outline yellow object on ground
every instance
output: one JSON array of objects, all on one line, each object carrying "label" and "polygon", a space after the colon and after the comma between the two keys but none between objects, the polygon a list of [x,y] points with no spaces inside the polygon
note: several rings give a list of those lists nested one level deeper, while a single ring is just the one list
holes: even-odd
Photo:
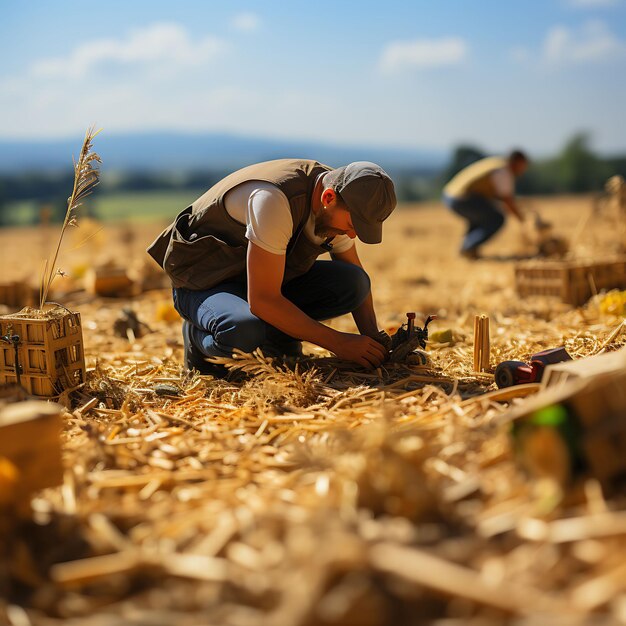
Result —
[{"label": "yellow object on ground", "polygon": [[618,316],[626,316],[626,291],[613,290],[599,297],[598,306],[601,313]]},{"label": "yellow object on ground", "polygon": [[174,307],[173,303],[166,301],[157,303],[156,309],[155,316],[158,321],[176,322],[181,320],[180,316]]},{"label": "yellow object on ground", "polygon": [[452,329],[443,329],[439,330],[433,331],[429,333],[429,341],[432,343],[449,343],[453,342],[453,338]]}]

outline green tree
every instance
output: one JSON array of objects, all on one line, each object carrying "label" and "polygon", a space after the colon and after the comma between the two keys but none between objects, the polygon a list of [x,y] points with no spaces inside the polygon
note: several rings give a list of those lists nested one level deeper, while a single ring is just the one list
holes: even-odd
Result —
[{"label": "green tree", "polygon": [[601,190],[604,183],[610,175],[610,169],[606,162],[599,158],[590,148],[590,135],[584,131],[573,136],[566,144],[556,160],[557,180],[559,191],[577,193]]},{"label": "green tree", "polygon": [[464,168],[476,161],[486,157],[485,153],[481,148],[468,144],[461,144],[454,149],[451,160],[443,172],[443,184],[447,183],[453,176]]}]

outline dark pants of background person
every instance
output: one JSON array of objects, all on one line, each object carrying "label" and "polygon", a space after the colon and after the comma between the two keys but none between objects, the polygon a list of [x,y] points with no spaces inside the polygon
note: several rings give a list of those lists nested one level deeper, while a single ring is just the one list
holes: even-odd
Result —
[{"label": "dark pants of background person", "polygon": [[[177,288],[173,290],[174,307],[189,324],[188,329],[192,344],[206,356],[231,356],[235,347],[247,353],[259,347],[268,346],[279,351],[293,346],[296,340],[252,314],[247,301],[247,285],[241,282],[224,283],[205,291],[199,291]],[[283,286],[282,291],[284,296],[313,319],[326,320],[354,311],[365,299],[370,291],[370,281],[366,272],[357,266],[339,261],[316,261],[309,272],[293,279]]]},{"label": "dark pants of background person", "polygon": [[470,195],[460,199],[444,196],[444,202],[453,212],[467,220],[468,226],[461,248],[463,252],[473,251],[492,237],[504,224],[505,218],[494,200],[480,195]]}]

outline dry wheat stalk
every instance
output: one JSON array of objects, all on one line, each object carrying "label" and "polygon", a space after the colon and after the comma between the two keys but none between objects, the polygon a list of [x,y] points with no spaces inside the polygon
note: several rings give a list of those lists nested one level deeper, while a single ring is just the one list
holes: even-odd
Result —
[{"label": "dry wheat stalk", "polygon": [[51,263],[46,260],[40,288],[40,310],[45,305],[52,282],[56,276],[63,273],[56,265],[64,234],[68,227],[77,225],[76,211],[82,205],[82,201],[88,196],[99,181],[99,170],[96,164],[100,164],[101,160],[98,154],[92,151],[92,141],[102,130],[95,130],[95,126],[91,126],[86,132],[78,160],[74,162],[74,184],[72,193],[68,199],[67,209],[61,231]]}]

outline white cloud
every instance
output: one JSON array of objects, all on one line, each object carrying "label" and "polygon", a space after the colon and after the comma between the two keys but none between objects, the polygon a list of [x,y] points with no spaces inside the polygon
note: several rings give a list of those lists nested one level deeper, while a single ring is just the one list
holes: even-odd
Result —
[{"label": "white cloud", "polygon": [[619,5],[622,0],[566,0],[566,3],[570,6],[577,8],[589,9],[610,7]]},{"label": "white cloud", "polygon": [[193,41],[183,26],[173,23],[156,23],[133,31],[124,39],[101,39],[78,45],[68,56],[41,60],[32,65],[32,71],[35,76],[46,78],[81,78],[96,67],[109,63],[149,66],[158,64],[170,66],[197,66],[213,59],[226,45],[218,38],[207,36],[197,41]]},{"label": "white cloud", "polygon": [[548,32],[543,45],[543,58],[546,63],[553,66],[559,66],[574,63],[589,63],[606,61],[620,58],[626,55],[626,42],[620,39],[610,31],[607,25],[603,21],[594,20],[586,23],[579,29],[573,30],[564,26],[555,26]]},{"label": "white cloud", "polygon": [[249,12],[241,12],[233,17],[232,24],[235,29],[244,32],[252,32],[259,29],[261,22],[260,18],[255,13]]},{"label": "white cloud", "polygon": [[78,90],[69,97],[62,81],[46,81],[37,92],[37,98],[32,98],[32,84],[25,84],[21,90],[10,94],[3,91],[0,83],[0,137],[64,137],[79,134],[89,125],[95,122],[109,132],[163,129],[196,130],[207,128],[235,128],[250,116],[252,111],[262,110],[263,101],[253,92],[235,85],[197,85],[192,97],[179,97],[185,84],[169,79],[159,88],[142,81],[107,82],[94,81],[89,89]]},{"label": "white cloud", "polygon": [[389,43],[383,51],[379,63],[380,69],[385,72],[392,72],[411,68],[422,69],[460,64],[467,57],[468,47],[465,41],[458,37],[445,37],[438,39],[418,39],[411,41],[398,41]]}]

